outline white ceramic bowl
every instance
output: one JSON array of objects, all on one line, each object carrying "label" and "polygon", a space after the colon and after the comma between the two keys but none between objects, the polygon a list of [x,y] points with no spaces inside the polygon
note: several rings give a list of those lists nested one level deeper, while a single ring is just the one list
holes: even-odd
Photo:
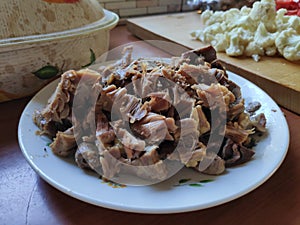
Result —
[{"label": "white ceramic bowl", "polygon": [[[95,0],[77,0],[77,3],[47,3],[53,0],[33,0],[31,6],[32,10],[25,13],[30,16],[23,15],[25,9],[21,10],[23,1],[30,5],[27,0],[11,0],[5,1],[1,0],[0,5],[0,13],[2,16],[7,7],[4,3],[14,4],[18,12],[11,12],[11,15],[19,15],[19,19],[23,24],[18,27],[11,25],[11,33],[7,32],[7,27],[12,24],[13,19],[9,15],[5,20],[1,15],[0,22],[2,26],[0,44],[0,102],[2,102],[27,96],[34,94],[47,83],[63,72],[69,69],[78,69],[93,62],[95,58],[108,51],[109,43],[109,32],[117,23],[119,19],[116,14],[102,8],[100,4]],[[40,19],[40,23],[35,21],[37,16],[30,15],[39,11],[41,16],[45,10],[49,13],[50,11],[55,12],[48,22]],[[32,29],[24,29],[25,24]],[[21,36],[22,32],[21,27],[25,35]],[[53,15],[55,15],[56,20],[53,20]],[[35,5],[34,1],[40,3]],[[67,30],[62,28],[67,26]],[[79,20],[75,23],[73,20]]]}]

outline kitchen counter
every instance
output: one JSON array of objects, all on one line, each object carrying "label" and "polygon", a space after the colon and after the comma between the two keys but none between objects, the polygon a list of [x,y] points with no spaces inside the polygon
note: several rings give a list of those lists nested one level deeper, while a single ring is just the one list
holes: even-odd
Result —
[{"label": "kitchen counter", "polygon": [[[167,215],[145,214],[138,214],[118,211],[95,206],[70,197],[54,188],[39,177],[32,169],[26,161],[19,147],[17,137],[17,128],[20,116],[30,97],[0,104],[0,122],[1,126],[0,147],[0,225],[20,225],[24,224],[33,225],[48,224],[46,225],[59,224],[83,225],[102,224],[108,225],[119,224],[125,225],[129,224],[150,225],[161,224],[165,225],[172,224],[206,224],[221,225],[228,224],[251,225],[260,224],[293,225],[300,224],[300,196],[299,192],[300,188],[300,116],[285,109],[281,108],[287,120],[290,131],[290,144],[286,158],[280,167],[269,180],[253,191],[233,201],[207,209],[192,212]],[[125,26],[118,26],[111,31],[111,38],[110,49],[114,48],[127,43],[139,40],[128,32]],[[145,43],[141,43],[141,47],[154,55],[163,53],[158,49]]]}]

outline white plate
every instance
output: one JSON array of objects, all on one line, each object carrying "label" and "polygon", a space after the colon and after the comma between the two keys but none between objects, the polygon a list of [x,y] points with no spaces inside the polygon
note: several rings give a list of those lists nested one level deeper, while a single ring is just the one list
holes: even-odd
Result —
[{"label": "white plate", "polygon": [[[241,77],[229,72],[230,79],[231,79],[241,86],[243,96],[247,102],[254,101],[258,101],[262,103],[261,111],[265,113],[267,121],[268,136],[257,144],[255,148],[256,154],[252,160],[240,166],[228,169],[224,175],[218,176],[205,176],[191,170],[186,169],[177,174],[170,179],[161,183],[150,186],[129,186],[121,188],[114,188],[101,180],[97,176],[82,170],[76,166],[72,159],[65,159],[55,156],[47,145],[50,141],[49,139],[36,135],[37,128],[32,120],[33,111],[44,107],[49,97],[55,89],[58,81],[55,81],[44,88],[32,99],[26,107],[20,119],[18,131],[19,144],[26,159],[33,169],[47,182],[59,190],[73,197],[92,204],[108,208],[124,211],[144,213],[169,213],[184,212],[198,210],[222,204],[242,196],[253,190],[265,182],[279,167],[284,159],[288,149],[289,141],[289,132],[286,120],[282,112],[275,102],[263,91],[252,83]],[[207,183],[203,183],[199,186],[188,185],[189,182],[211,179],[212,181]],[[190,179],[192,180],[180,186],[176,186],[181,179]]]}]

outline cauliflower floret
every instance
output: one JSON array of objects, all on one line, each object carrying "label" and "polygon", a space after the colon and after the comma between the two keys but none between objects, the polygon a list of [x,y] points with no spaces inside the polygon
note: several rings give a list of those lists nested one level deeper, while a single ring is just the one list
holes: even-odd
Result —
[{"label": "cauliflower floret", "polygon": [[215,48],[217,52],[221,52],[226,50],[226,49],[229,45],[229,38],[227,34],[225,33],[218,33],[220,34],[216,34],[215,38],[212,42],[211,40],[211,45]]},{"label": "cauliflower floret", "polygon": [[275,31],[276,29],[276,25],[275,21],[276,17],[276,5],[274,0],[262,0],[259,2],[255,2],[249,15],[252,20],[258,20],[264,23],[268,31]]},{"label": "cauliflower floret", "polygon": [[277,51],[276,48],[275,43],[275,39],[277,35],[277,32],[273,33],[268,32],[265,27],[266,26],[262,23],[261,22],[258,26],[257,30],[255,33],[253,40],[249,43],[245,49],[245,55],[254,57],[255,56],[260,56],[267,55],[272,56],[270,55],[275,55]]},{"label": "cauliflower floret", "polygon": [[213,17],[213,13],[214,15],[213,11],[209,10],[205,10],[201,15],[201,19],[203,23],[203,24],[208,25],[208,20]]},{"label": "cauliflower floret", "polygon": [[226,29],[227,28],[223,28],[222,24],[218,22],[217,22],[213,24],[212,25],[205,28],[204,29],[204,33],[209,33],[213,35],[219,33],[223,33]]},{"label": "cauliflower floret", "polygon": [[216,23],[216,22],[220,22],[220,23],[224,21],[224,18],[223,20],[221,13],[223,12],[214,12],[210,10],[205,10],[201,15],[202,22],[206,25],[210,25]]},{"label": "cauliflower floret", "polygon": [[241,14],[244,15],[249,15],[251,11],[251,8],[247,7],[248,6],[243,6],[240,10]]},{"label": "cauliflower floret", "polygon": [[264,54],[264,50],[262,46],[257,44],[255,41],[250,42],[246,47],[245,50],[245,55],[248,56],[259,55],[263,56]]},{"label": "cauliflower floret", "polygon": [[229,45],[225,52],[229,55],[232,56],[238,56],[243,55],[245,47],[250,42],[253,40],[253,35],[251,35],[251,32],[240,27],[232,29],[228,34],[228,37],[230,41],[229,44]]},{"label": "cauliflower floret", "polygon": [[246,46],[249,42],[253,40],[253,33],[250,31],[242,28],[242,27],[238,27],[233,29],[228,33],[229,35],[230,36],[231,36],[235,34],[237,34],[239,37],[239,43]]},{"label": "cauliflower floret", "polygon": [[[300,42],[298,42],[299,43],[295,46],[286,46],[283,50],[283,56],[287,59],[291,61],[295,61],[300,60]],[[299,41],[300,41],[300,39],[298,40]]]},{"label": "cauliflower floret", "polygon": [[249,15],[242,15],[240,16],[227,25],[230,30],[237,27],[240,27],[244,29],[249,30],[253,32],[255,31],[257,27],[258,21],[253,21]]},{"label": "cauliflower floret", "polygon": [[282,8],[277,11],[276,20],[275,19],[276,23],[277,30],[285,30],[289,25],[288,23],[289,17],[285,15],[287,13],[287,9],[283,8]]},{"label": "cauliflower floret", "polygon": [[195,30],[190,33],[191,37],[195,39],[195,40],[198,39],[201,41],[203,41],[203,37],[204,35],[203,30]]},{"label": "cauliflower floret", "polygon": [[275,41],[275,44],[279,52],[287,59],[293,61],[300,60],[300,34],[298,34],[294,29],[290,28],[289,28],[286,30],[281,32],[277,37]]},{"label": "cauliflower floret", "polygon": [[232,56],[239,56],[243,55],[244,50],[244,46],[240,44],[241,40],[239,35],[236,33],[230,35],[230,42],[229,46],[225,51],[227,55]]},{"label": "cauliflower floret", "polygon": [[249,13],[247,14],[244,13],[248,10],[245,9],[249,9],[251,8],[243,7],[243,12],[240,10],[236,8],[233,8],[223,13],[223,17],[229,31],[237,27],[241,27],[248,30],[252,30],[255,31],[256,27],[256,25],[258,22],[252,19],[249,15]]},{"label": "cauliflower floret", "polygon": [[237,19],[241,17],[241,15],[240,11],[236,8],[232,8],[228,10],[223,12],[222,14],[222,18],[227,24],[231,24],[233,22],[231,21],[236,21]]},{"label": "cauliflower floret", "polygon": [[255,54],[253,55],[252,56],[253,60],[257,62],[260,60],[260,56],[256,54]]},{"label": "cauliflower floret", "polygon": [[289,28],[293,28],[294,30],[300,34],[300,17],[295,15],[293,16],[289,16],[288,23],[289,27],[288,25]]},{"label": "cauliflower floret", "polygon": [[216,23],[212,25],[207,27],[202,30],[193,31],[191,34],[191,36],[200,40],[207,43],[210,43],[215,40],[217,34],[224,33],[226,29],[224,26],[227,26],[223,23]]},{"label": "cauliflower floret", "polygon": [[274,46],[276,35],[277,37],[277,33],[272,33],[268,32],[264,24],[265,23],[260,23],[254,36],[254,43],[255,41],[258,45],[263,47],[264,48],[271,47],[269,46]]},{"label": "cauliflower floret", "polygon": [[280,31],[286,30],[288,28],[292,28],[298,32],[299,34],[300,32],[300,17],[295,15],[285,15],[287,11],[286,9],[282,8],[282,9],[277,10],[276,21],[277,30]]},{"label": "cauliflower floret", "polygon": [[266,55],[268,56],[272,56],[276,55],[277,51],[277,49],[275,45],[273,46],[266,47],[265,52]]}]

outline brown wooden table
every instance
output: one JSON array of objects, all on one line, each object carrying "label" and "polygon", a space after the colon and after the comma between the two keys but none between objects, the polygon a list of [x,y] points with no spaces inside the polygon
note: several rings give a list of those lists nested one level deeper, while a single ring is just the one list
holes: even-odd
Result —
[{"label": "brown wooden table", "polygon": [[[145,225],[166,224],[205,224],[222,225],[241,224],[254,225],[258,224],[287,225],[296,225],[300,224],[300,131],[300,116],[282,108],[289,125],[291,139],[287,156],[278,171],[266,182],[257,189],[242,197],[228,203],[208,209],[193,212],[165,215],[139,214],[116,211],[91,205],[68,196],[57,190],[41,179],[31,168],[23,156],[19,147],[17,139],[17,127],[21,113],[30,98],[26,98],[0,104],[0,203],[0,225],[19,225],[26,224],[30,225],[75,224],[89,225],[96,224],[110,225],[117,224],[127,225],[132,224]],[[123,25],[112,30],[110,48],[138,40],[128,32]],[[155,54],[160,51],[144,43],[144,47]]]}]

